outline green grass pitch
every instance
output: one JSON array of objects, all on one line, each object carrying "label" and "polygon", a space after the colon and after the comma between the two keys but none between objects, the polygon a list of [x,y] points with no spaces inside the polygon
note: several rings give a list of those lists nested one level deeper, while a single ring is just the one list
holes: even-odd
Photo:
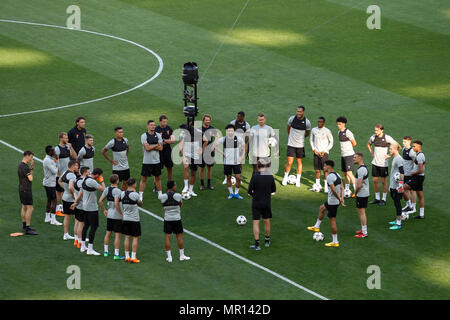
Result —
[{"label": "green grass pitch", "polygon": [[[81,28],[127,39],[151,49],[164,60],[164,69],[156,79],[137,90],[116,97],[65,109],[0,118],[0,139],[23,150],[30,149],[42,160],[46,144],[58,144],[57,133],[70,130],[76,117],[82,115],[87,118],[87,131],[95,136],[97,151],[94,163],[110,175],[111,168],[99,151],[113,135],[113,128],[121,124],[130,143],[131,174],[139,179],[142,151],[138,138],[146,129],[146,121],[165,113],[172,128],[183,124],[181,66],[188,61],[197,61],[200,70],[199,95],[199,112],[212,114],[212,125],[222,129],[241,109],[247,113],[246,120],[255,126],[258,112],[266,112],[268,125],[281,130],[280,168],[276,176],[278,192],[273,199],[272,246],[255,253],[249,249],[252,239],[251,222],[241,228],[234,221],[241,213],[251,221],[250,199],[228,201],[221,164],[213,168],[214,191],[200,191],[197,186],[198,199],[186,201],[182,213],[184,228],[329,299],[450,299],[449,203],[448,190],[450,67],[450,7],[447,1],[399,0],[395,1],[319,0],[220,0],[164,1],[125,0],[92,1],[82,0],[76,3],[81,9]],[[42,166],[37,161],[33,191],[35,206],[32,223],[39,233],[37,237],[10,237],[9,233],[20,231],[20,208],[17,190],[17,165],[21,158],[20,153],[0,143],[0,250],[1,254],[0,299],[313,299],[317,297],[277,277],[188,234],[183,235],[189,262],[179,262],[176,242],[172,241],[173,263],[165,262],[162,222],[141,212],[143,232],[138,253],[141,263],[137,265],[118,263],[109,258],[84,256],[62,239],[62,228],[44,224],[45,192],[42,186]],[[352,238],[359,225],[354,200],[346,200],[347,207],[339,209],[337,221],[341,248],[327,248],[315,242],[306,227],[315,222],[319,205],[325,201],[326,195],[307,191],[314,181],[311,152],[307,141],[301,188],[281,187],[287,140],[286,122],[300,103],[306,106],[306,115],[315,127],[317,117],[324,115],[336,139],[330,157],[339,163],[340,153],[336,135],[335,117],[345,115],[358,143],[355,149],[364,153],[368,165],[370,157],[366,144],[376,123],[384,123],[385,132],[400,141],[405,134],[421,140],[427,160],[425,187],[425,221],[407,221],[399,232],[389,231],[387,223],[395,217],[392,200],[388,198],[386,207],[368,207],[369,238],[361,240]],[[75,31],[14,23],[0,22],[0,115],[61,106],[103,97],[132,88],[155,74],[159,66],[156,58],[141,48],[111,38]],[[73,0],[3,0],[0,5],[0,19],[66,26],[66,9]],[[381,7],[381,30],[368,30],[366,7],[375,3]],[[66,269],[70,264],[81,267],[81,290],[68,290]],[[369,265],[378,265],[381,271],[381,290],[369,290],[366,285]],[[148,183],[143,207],[161,217],[163,210]],[[102,252],[105,220],[102,216],[94,247]],[[321,226],[326,240],[332,239],[327,220]],[[178,165],[174,171],[177,184],[182,185],[182,170]],[[252,171],[247,164],[244,171],[246,189]]]}]

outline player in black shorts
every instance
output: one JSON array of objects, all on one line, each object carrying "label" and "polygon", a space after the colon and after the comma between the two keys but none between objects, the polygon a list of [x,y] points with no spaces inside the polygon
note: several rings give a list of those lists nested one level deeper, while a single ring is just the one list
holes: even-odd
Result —
[{"label": "player in black shorts", "polygon": [[344,191],[343,183],[341,178],[334,170],[334,161],[330,160],[326,160],[324,167],[324,171],[328,173],[326,182],[329,186],[328,197],[327,201],[320,206],[317,220],[314,226],[307,227],[308,230],[316,232],[320,232],[320,226],[323,219],[325,215],[325,211],[329,212],[328,213],[328,217],[330,222],[330,227],[332,235],[333,241],[324,245],[330,247],[339,247],[339,243],[337,233],[337,226],[336,222],[337,210],[340,204],[343,206],[345,206],[343,197]]},{"label": "player in black shorts", "polygon": [[166,115],[161,115],[159,118],[159,126],[155,127],[155,131],[161,134],[163,141],[163,150],[160,152],[161,168],[167,168],[167,181],[173,180],[172,179],[174,162],[172,160],[172,153],[171,144],[175,143],[174,135],[173,134],[173,130],[168,124],[168,119]]},{"label": "player in black shorts", "polygon": [[210,115],[206,114],[203,117],[202,131],[203,135],[207,141],[206,146],[202,148],[202,163],[199,165],[200,169],[200,173],[199,173],[201,185],[200,190],[205,190],[204,181],[204,175],[205,167],[207,167],[207,188],[212,190],[215,188],[211,184],[212,168],[214,165],[214,155],[215,157],[214,151],[212,151],[213,142],[217,135],[217,129],[210,125],[212,119]]},{"label": "player in black shorts", "polygon": [[[19,187],[19,195],[22,206],[21,210],[22,224],[22,228],[26,235],[38,235],[32,227],[31,229],[31,217],[34,209],[33,205],[32,186],[34,165],[34,161],[33,159],[34,153],[26,149],[23,154],[23,158],[18,167]],[[29,168],[28,163],[30,166]]]},{"label": "player in black shorts", "polygon": [[[424,202],[423,185],[425,178],[425,166],[426,162],[424,153],[422,151],[422,147],[423,143],[419,140],[413,141],[413,149],[416,155],[413,168],[411,172],[411,180],[407,183],[404,184],[404,189],[408,191],[411,190],[416,191],[419,201],[420,208],[419,215],[415,216],[414,219],[424,219]],[[407,202],[409,199],[409,195],[405,196]]]},{"label": "player in black shorts", "polygon": [[270,220],[272,218],[271,203],[271,195],[275,194],[276,190],[275,181],[269,170],[269,166],[264,164],[263,161],[259,160],[256,166],[258,171],[251,178],[248,189],[248,193],[252,198],[253,231],[255,242],[250,248],[256,250],[260,250],[259,239],[259,225],[261,217],[263,217],[265,229],[265,246],[270,247],[270,233],[271,229]]},{"label": "player in black shorts", "polygon": [[170,239],[173,232],[176,236],[180,253],[180,261],[188,260],[191,258],[184,255],[184,244],[182,236],[183,228],[181,218],[181,208],[183,204],[182,197],[180,193],[176,193],[176,183],[173,181],[167,181],[167,193],[161,195],[159,198],[163,206],[164,212],[164,223],[165,243],[165,247],[167,256],[166,261],[168,262],[172,262]]}]

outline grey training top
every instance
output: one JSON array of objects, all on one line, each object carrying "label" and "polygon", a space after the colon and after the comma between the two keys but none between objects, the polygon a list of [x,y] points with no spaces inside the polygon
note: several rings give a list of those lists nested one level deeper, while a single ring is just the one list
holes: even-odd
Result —
[{"label": "grey training top", "polygon": [[[294,115],[289,118],[287,123],[290,127],[290,129],[288,139],[288,146],[294,147],[297,148],[304,148],[304,143],[306,131],[311,130],[311,124],[309,120],[305,117],[302,119],[298,119],[297,115]],[[294,128],[297,126],[292,123],[294,122],[298,124],[298,128]]]},{"label": "grey training top", "polygon": [[[94,168],[94,160],[93,156],[90,158],[85,158],[87,151],[85,146],[83,146],[80,150],[78,154],[78,159],[80,162],[80,168],[84,166],[87,167],[89,167],[90,171],[92,172]],[[92,146],[92,151],[95,152],[95,148],[96,147]]]},{"label": "grey training top", "polygon": [[341,152],[341,157],[344,157],[353,156],[355,152],[354,151],[351,141],[355,139],[353,133],[347,128],[343,131],[338,130],[338,134],[340,142]]},{"label": "grey training top", "polygon": [[367,197],[370,195],[369,186],[369,182],[368,175],[369,175],[367,167],[363,166],[360,166],[357,170],[356,176],[356,180],[362,180],[362,184],[361,188],[357,194],[357,197]]},{"label": "grey training top", "polygon": [[[79,180],[75,182],[76,186],[78,187],[80,191],[79,192],[75,187],[75,200],[78,197],[79,193],[80,192],[82,192],[82,181],[83,183],[84,179],[79,179]],[[77,206],[75,207],[80,210],[84,210],[82,198],[81,200]]]},{"label": "grey training top", "polygon": [[392,162],[390,178],[390,183],[389,187],[390,189],[394,189],[398,188],[399,185],[397,181],[395,181],[394,176],[397,172],[404,173],[404,166],[403,168],[404,162],[402,156],[398,155],[396,156],[395,156]]},{"label": "grey training top", "polygon": [[267,125],[262,126],[262,128],[259,124],[252,127],[250,131],[250,139],[251,147],[253,151],[253,157],[270,157],[269,137],[275,137],[275,132],[273,128]]},{"label": "grey training top", "polygon": [[50,187],[55,187],[56,185],[56,179],[58,172],[58,165],[51,156],[47,155],[46,155],[43,161],[44,176],[43,181],[43,186]]},{"label": "grey training top", "polygon": [[94,179],[90,177],[87,177],[83,180],[86,182],[86,186],[91,188],[95,188],[96,190],[94,191],[90,191],[86,190],[83,188],[82,190],[83,194],[82,199],[83,197],[83,210],[86,211],[98,211],[97,193],[97,189],[100,187],[100,184]]},{"label": "grey training top", "polygon": [[[67,170],[68,168],[68,164],[70,160],[70,156],[71,152],[70,147],[67,145],[63,146],[57,145],[54,149],[56,154],[59,158],[58,163],[57,163],[60,174],[61,174]],[[69,156],[61,158],[62,151],[61,150],[61,149],[65,149],[63,151],[65,155],[69,155]]]},{"label": "grey training top", "polygon": [[385,159],[385,157],[388,153],[389,149],[389,145],[395,142],[395,140],[390,136],[385,134],[384,133],[382,137],[379,137],[374,134],[370,138],[368,142],[370,144],[374,145],[373,151],[374,155],[373,159],[372,164],[379,167],[388,167],[388,159]]},{"label": "grey training top", "polygon": [[124,137],[122,137],[124,138],[120,141],[116,139],[112,139],[106,144],[104,148],[108,150],[111,149],[113,154],[113,160],[118,162],[118,164],[117,165],[113,165],[113,170],[118,171],[126,170],[129,169],[129,166],[127,154],[128,139]]},{"label": "grey training top", "polygon": [[403,148],[402,151],[404,161],[403,166],[404,166],[405,176],[410,176],[414,166],[414,160],[416,156],[416,154],[412,148],[409,148],[409,151],[407,148]]},{"label": "grey training top", "polygon": [[[179,205],[176,205],[172,206],[165,206],[163,207],[164,213],[164,220],[167,221],[174,221],[181,220],[181,209]],[[174,193],[173,198],[176,201],[181,203],[182,201],[182,195],[179,193]],[[166,192],[157,198],[163,203],[168,199],[168,196]]]},{"label": "grey training top", "polygon": [[[108,199],[108,209],[107,218],[112,219],[122,220],[122,216],[117,210],[115,206],[115,202]],[[110,188],[114,188],[112,190],[112,195],[115,200],[116,198],[120,199],[122,192],[119,188],[110,186],[110,187],[105,188],[105,189],[102,194],[106,199]]]},{"label": "grey training top", "polygon": [[[223,147],[224,159],[224,165],[236,165],[240,164],[239,159],[240,155],[242,156],[245,146],[245,142],[240,136],[236,135],[232,137],[234,138],[230,138],[226,136],[222,137],[217,140],[217,145]],[[240,154],[240,150],[242,150],[242,154]],[[224,143],[226,144],[224,147]],[[235,142],[236,139],[236,144]]]},{"label": "grey training top", "polygon": [[[339,205],[340,203],[340,199],[336,198],[333,192],[332,193],[331,184],[336,184],[335,185],[335,189],[340,198],[341,194],[341,188],[342,180],[340,176],[340,175],[335,172],[331,172],[333,173],[328,174],[327,179],[326,178],[328,186],[329,184],[328,195],[328,199],[327,201],[329,205]],[[336,180],[340,180],[340,184],[338,181]]]},{"label": "grey training top", "polygon": [[[156,150],[146,151],[144,147],[144,143],[148,143],[147,138],[147,132],[146,132],[141,135],[141,142],[143,146],[143,164],[156,164],[160,163],[160,151]],[[163,145],[163,141],[162,137],[159,133],[155,132],[152,136],[155,141],[152,143],[149,144],[157,144]]]},{"label": "grey training top", "polygon": [[[123,202],[121,202],[121,206],[123,214],[123,221],[129,221],[138,222],[140,221],[139,214],[139,209],[137,204],[123,204]],[[133,201],[139,201],[140,197],[138,193],[133,191],[129,193],[129,198]],[[125,191],[122,191],[122,192],[120,197],[122,201],[125,195]]]},{"label": "grey training top", "polygon": [[[69,187],[69,183],[62,182],[64,188],[64,192],[62,198],[62,200],[68,202],[72,202],[72,204],[75,200],[70,192]],[[68,172],[66,175],[66,177],[69,182],[72,181],[75,183],[76,179],[76,175],[72,172]],[[63,176],[65,173],[62,174],[62,175]]]},{"label": "grey training top", "polygon": [[422,163],[423,165],[423,173],[419,174],[420,176],[424,176],[425,174],[425,163],[426,161],[425,156],[423,152],[418,152],[416,156],[414,162],[414,166],[412,172],[415,172],[419,170],[419,168],[418,164]]}]

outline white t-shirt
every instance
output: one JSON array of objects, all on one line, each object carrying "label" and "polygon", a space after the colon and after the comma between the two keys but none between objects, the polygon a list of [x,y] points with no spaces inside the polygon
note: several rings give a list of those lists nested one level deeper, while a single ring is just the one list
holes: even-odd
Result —
[{"label": "white t-shirt", "polygon": [[316,150],[320,153],[323,152],[329,154],[329,152],[333,146],[334,141],[333,136],[331,132],[328,128],[324,127],[320,128],[316,127],[311,130],[310,139],[310,144],[313,151]]},{"label": "white t-shirt", "polygon": [[253,151],[253,157],[270,157],[269,138],[271,137],[275,137],[275,132],[273,128],[267,125],[262,126],[262,128],[259,124],[252,127],[250,131],[250,139],[251,147]]}]

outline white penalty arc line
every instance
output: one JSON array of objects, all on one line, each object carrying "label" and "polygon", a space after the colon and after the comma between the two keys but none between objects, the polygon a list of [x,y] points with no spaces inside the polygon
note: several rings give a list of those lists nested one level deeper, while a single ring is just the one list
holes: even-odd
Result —
[{"label": "white penalty arc line", "polygon": [[[184,228],[184,232],[218,249],[227,253],[236,258],[249,264],[274,276],[318,298],[322,300],[329,300],[329,299],[301,285],[283,276],[278,273],[273,271],[238,254],[220,245],[190,231]],[[143,208],[138,209],[143,212],[160,221],[164,221],[163,218]],[[21,153],[23,153],[23,151],[16,147],[0,139],[0,143],[1,143],[8,147]],[[42,164],[43,162],[40,158],[32,157]]]},{"label": "white penalty arc line", "polygon": [[22,112],[0,115],[0,118],[42,112],[73,107],[100,101],[104,100],[128,93],[142,87],[157,78],[161,73],[163,69],[164,64],[162,58],[152,50],[144,46],[133,41],[129,40],[119,37],[98,32],[80,29],[73,29],[61,26],[55,25],[21,21],[0,19],[0,22],[23,24],[56,28],[74,31],[84,32],[101,36],[107,37],[129,43],[133,45],[143,49],[150,53],[158,60],[159,66],[157,72],[150,78],[134,87],[118,93],[95,99],[76,103],[62,106],[40,109],[32,111]]}]

